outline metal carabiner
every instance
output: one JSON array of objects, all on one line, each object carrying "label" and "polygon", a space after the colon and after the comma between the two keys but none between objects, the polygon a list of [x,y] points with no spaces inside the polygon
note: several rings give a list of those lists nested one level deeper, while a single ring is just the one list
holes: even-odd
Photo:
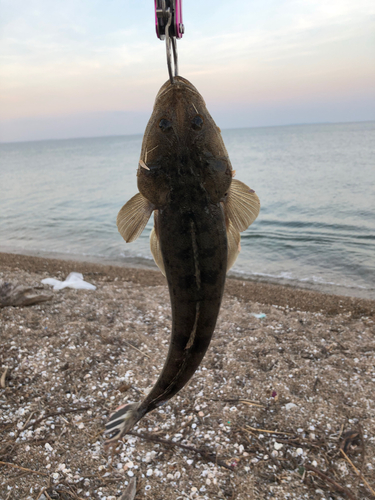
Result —
[{"label": "metal carabiner", "polygon": [[[171,84],[175,83],[173,77],[174,76],[178,76],[178,57],[175,37],[169,35],[169,32],[172,20],[172,14],[168,8],[168,19],[167,23],[165,27],[166,52],[167,58],[167,65]],[[174,68],[174,74],[173,76],[172,70],[171,49],[171,45],[173,50]]]},{"label": "metal carabiner", "polygon": [[[182,38],[184,31],[184,26],[182,22],[182,0],[154,0],[155,4],[155,14],[156,32],[159,39],[166,41],[166,47],[167,63],[170,80],[172,85],[174,82],[173,77],[178,75],[178,58],[176,42],[176,38]],[[172,52],[173,50],[174,72],[172,70]]]}]

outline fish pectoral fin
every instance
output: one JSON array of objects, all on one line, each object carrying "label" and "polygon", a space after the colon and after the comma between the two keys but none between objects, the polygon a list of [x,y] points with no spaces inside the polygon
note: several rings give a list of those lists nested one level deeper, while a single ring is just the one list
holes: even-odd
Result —
[{"label": "fish pectoral fin", "polygon": [[240,232],[244,231],[246,229],[254,222],[258,215],[260,210],[260,202],[258,197],[255,192],[246,185],[240,181],[233,179],[230,186],[227,196],[224,202],[224,208],[227,217],[234,227],[236,229]]},{"label": "fish pectoral fin", "polygon": [[120,210],[117,217],[117,226],[120,233],[127,243],[131,242],[137,239],[144,229],[155,207],[152,203],[145,198],[141,193],[138,193],[128,201]]},{"label": "fish pectoral fin", "polygon": [[237,258],[241,248],[240,243],[240,233],[233,225],[229,220],[229,224],[227,230],[228,253],[227,264],[227,273],[235,262]]},{"label": "fish pectoral fin", "polygon": [[165,277],[165,270],[164,263],[160,247],[159,239],[157,231],[157,224],[158,212],[159,211],[155,210],[154,215],[154,226],[151,232],[150,237],[150,247],[152,255],[156,264]]}]

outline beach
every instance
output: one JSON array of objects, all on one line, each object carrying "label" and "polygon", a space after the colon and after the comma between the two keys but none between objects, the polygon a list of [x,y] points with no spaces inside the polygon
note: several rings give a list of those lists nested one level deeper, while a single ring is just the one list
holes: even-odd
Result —
[{"label": "beach", "polygon": [[[197,499],[372,498],[375,487],[375,327],[375,301],[320,293],[254,281],[228,279],[216,330],[203,362],[187,386],[164,406],[145,416],[131,434],[124,437],[116,453],[109,455],[103,449],[103,427],[111,412],[125,401],[139,401],[155,382],[163,366],[168,347],[172,318],[167,284],[160,272],[154,270],[4,253],[0,253],[0,281],[29,286],[37,293],[51,295],[50,301],[25,307],[5,307],[0,309],[0,375],[3,385],[0,389],[0,499],[87,498],[113,500],[122,497],[131,478],[137,479],[137,499]],[[40,281],[45,278],[65,279],[71,271],[80,272],[97,290],[54,290]]]}]

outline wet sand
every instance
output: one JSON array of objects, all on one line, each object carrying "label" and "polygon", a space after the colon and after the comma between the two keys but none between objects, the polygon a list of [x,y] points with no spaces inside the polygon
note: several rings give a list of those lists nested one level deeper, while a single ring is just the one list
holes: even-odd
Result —
[{"label": "wet sand", "polygon": [[[263,304],[274,305],[313,312],[323,312],[329,314],[345,313],[349,312],[354,316],[373,316],[375,312],[375,301],[353,297],[325,294],[308,290],[279,285],[269,284],[261,282],[227,278],[225,293],[240,298],[246,302],[253,301]],[[107,276],[112,279],[118,278],[122,280],[129,281],[142,285],[153,286],[166,285],[166,280],[158,270],[123,267],[114,265],[104,265],[88,262],[65,260],[6,253],[0,253],[0,268],[18,269],[32,273],[49,273],[49,277],[59,273],[66,276],[73,270],[89,276]]]}]

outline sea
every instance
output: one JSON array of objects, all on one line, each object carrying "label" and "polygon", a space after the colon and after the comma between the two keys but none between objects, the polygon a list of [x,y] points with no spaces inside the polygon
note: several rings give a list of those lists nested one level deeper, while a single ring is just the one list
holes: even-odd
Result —
[{"label": "sea", "polygon": [[[224,130],[222,134],[237,178],[255,190],[261,200],[261,210],[257,220],[241,236],[242,251],[229,275],[237,278],[274,283],[342,295],[375,299],[375,122],[281,126]],[[0,143],[0,251],[116,264],[126,266],[154,267],[148,244],[152,219],[136,242],[126,244],[116,229],[116,218],[119,208],[137,192],[136,175],[142,140],[142,134],[135,135],[8,143]]]}]

